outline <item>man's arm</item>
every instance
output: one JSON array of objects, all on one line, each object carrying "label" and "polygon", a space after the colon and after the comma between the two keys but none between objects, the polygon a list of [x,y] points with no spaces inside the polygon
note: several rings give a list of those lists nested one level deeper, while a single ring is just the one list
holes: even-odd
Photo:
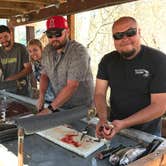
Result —
[{"label": "man's arm", "polygon": [[145,123],[153,120],[157,118],[162,116],[165,113],[166,109],[166,93],[160,93],[156,94],[151,94],[151,104],[138,112],[123,120],[123,124],[125,128],[128,127],[136,125]]},{"label": "man's arm", "polygon": [[41,74],[40,79],[40,85],[39,92],[39,96],[37,104],[37,109],[39,110],[43,109],[44,101],[45,103],[44,97],[45,99],[45,93],[48,87],[49,78],[48,77],[46,74]]},{"label": "man's arm", "polygon": [[5,79],[5,81],[8,81],[17,80],[21,78],[26,76],[27,75],[32,72],[32,68],[31,63],[24,63],[24,68],[19,72]]},{"label": "man's arm", "polygon": [[46,74],[41,74],[40,79],[40,89],[39,87],[40,96],[44,96],[46,91],[48,87],[49,78],[48,77]]},{"label": "man's arm", "polygon": [[95,100],[95,104],[98,116],[100,120],[101,121],[106,122],[107,120],[107,107],[106,98],[106,94],[108,87],[108,81],[99,79],[96,80],[95,94],[94,98]]},{"label": "man's arm", "polygon": [[101,130],[100,129],[101,127],[107,123],[107,108],[106,95],[108,87],[108,81],[99,79],[96,80],[95,94],[94,98],[95,100],[95,104],[97,112],[97,114],[99,118],[99,122],[96,127],[96,133],[98,137],[103,137],[103,134]]},{"label": "man's arm", "polygon": [[[66,101],[68,101],[76,90],[79,85],[79,82],[75,80],[68,80],[67,83],[67,85],[61,90],[57,96],[53,101],[51,104],[51,105],[55,111],[58,107],[59,107],[63,105]],[[45,109],[38,114],[38,115],[42,115],[47,114],[50,112],[48,108]]]},{"label": "man's arm", "polygon": [[73,80],[68,80],[67,83],[67,85],[62,89],[54,100],[51,104],[54,109],[56,109],[61,106],[67,101],[68,101],[76,90],[79,85],[79,81]]},{"label": "man's arm", "polygon": [[105,138],[110,139],[117,133],[122,129],[141,124],[148,122],[160,117],[165,113],[166,109],[166,93],[159,93],[157,94],[151,94],[151,104],[146,107],[142,109],[136,113],[122,120],[115,120],[111,123],[115,126],[114,127],[112,134],[109,136]]}]

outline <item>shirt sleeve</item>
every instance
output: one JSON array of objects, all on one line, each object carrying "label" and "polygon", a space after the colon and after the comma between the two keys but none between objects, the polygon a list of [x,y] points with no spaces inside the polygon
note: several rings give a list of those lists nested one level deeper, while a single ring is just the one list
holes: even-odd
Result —
[{"label": "shirt sleeve", "polygon": [[68,74],[67,79],[70,80],[85,81],[85,80],[87,76],[87,72],[91,71],[90,70],[90,58],[88,53],[85,47],[81,45],[77,45],[77,46],[73,48],[72,53],[71,51],[72,56],[69,66],[68,70]]},{"label": "shirt sleeve", "polygon": [[98,66],[97,78],[100,79],[104,80],[108,80],[107,64],[106,62],[107,62],[106,58],[104,57],[103,57]]},{"label": "shirt sleeve", "polygon": [[161,58],[159,58],[155,60],[155,64],[154,73],[153,73],[150,85],[150,92],[153,93],[162,93],[166,92],[166,55],[162,54]]}]

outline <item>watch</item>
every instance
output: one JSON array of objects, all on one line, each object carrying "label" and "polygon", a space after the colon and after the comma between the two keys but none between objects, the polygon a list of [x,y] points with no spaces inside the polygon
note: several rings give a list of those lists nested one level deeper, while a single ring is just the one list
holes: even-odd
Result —
[{"label": "watch", "polygon": [[57,110],[56,108],[55,111],[51,104],[47,107],[51,112],[55,113],[53,112],[59,112],[58,108]]}]

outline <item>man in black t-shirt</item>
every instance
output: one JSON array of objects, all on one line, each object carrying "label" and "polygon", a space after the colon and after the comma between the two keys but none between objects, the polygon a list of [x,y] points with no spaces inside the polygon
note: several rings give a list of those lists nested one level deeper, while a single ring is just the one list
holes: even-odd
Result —
[{"label": "man in black t-shirt", "polygon": [[[160,136],[160,117],[165,113],[166,107],[166,55],[159,51],[149,47],[141,45],[140,36],[140,30],[137,23],[135,19],[131,17],[122,17],[113,24],[112,30],[114,42],[116,50],[104,56],[101,61],[99,65],[97,76],[95,94],[95,103],[98,115],[100,120],[96,128],[96,132],[99,137],[103,137],[107,139],[111,139],[114,135],[124,128],[132,127],[152,134]],[[110,102],[111,108],[110,119],[108,120],[112,121],[113,128],[110,134],[104,132],[101,127],[104,126],[109,126],[107,120],[107,114],[106,93],[109,86],[111,89]]]}]

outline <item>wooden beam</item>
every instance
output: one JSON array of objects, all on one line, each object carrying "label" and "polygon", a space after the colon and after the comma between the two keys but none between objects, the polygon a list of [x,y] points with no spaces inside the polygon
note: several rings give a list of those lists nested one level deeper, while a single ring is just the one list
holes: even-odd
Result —
[{"label": "wooden beam", "polygon": [[57,3],[58,0],[0,0],[0,2],[16,2],[27,3],[40,4],[46,4]]},{"label": "wooden beam", "polygon": [[[50,6],[59,4],[64,3],[67,1],[65,0],[40,0],[42,1],[38,0],[32,0],[34,1],[28,0],[0,0],[0,17],[4,16],[3,11],[2,13],[1,9],[4,10],[14,10],[18,11],[18,14],[16,15],[20,15],[29,13],[34,12],[38,13],[39,10],[50,7]],[[17,16],[13,13],[11,13],[9,12],[6,17],[11,16],[9,17],[14,17]]]},{"label": "wooden beam", "polygon": [[0,14],[0,19],[9,19],[10,21],[11,15],[9,14]]},{"label": "wooden beam", "polygon": [[31,4],[24,2],[25,3],[15,2],[6,2],[4,3],[0,1],[1,5],[0,6],[1,9],[18,9],[23,10],[21,9],[27,10],[38,9],[44,5],[41,5],[37,3],[34,5],[35,4]]},{"label": "wooden beam", "polygon": [[15,39],[14,28],[12,25],[11,26],[9,22],[7,22],[7,26],[9,27],[11,34],[11,39],[14,43]]},{"label": "wooden beam", "polygon": [[135,1],[139,1],[137,0],[68,0],[68,2],[67,3],[63,3],[58,6],[56,6],[56,5],[49,8],[45,8],[40,10],[39,12],[33,12],[29,13],[30,20],[28,22],[22,23],[17,23],[15,18],[12,18],[11,21],[14,26],[23,25],[27,23],[32,23],[37,21],[41,21],[46,19],[51,16],[56,15],[70,15],[84,11],[86,11],[90,10],[104,7],[109,6],[115,5],[119,4],[124,3]]},{"label": "wooden beam", "polygon": [[[8,10],[13,11],[17,11],[19,13],[26,13],[29,11],[24,8],[8,7],[4,7],[0,6],[0,15],[2,13],[3,15],[3,11],[6,11],[6,14]],[[11,13],[10,12],[10,14],[11,14]]]},{"label": "wooden beam", "polygon": [[[0,18],[6,18],[15,16],[15,13],[9,12],[7,11],[10,10],[17,11],[17,14],[20,15],[26,14],[33,11],[37,11],[44,7],[44,4],[37,4],[36,2],[35,6],[33,3],[29,3],[25,2],[24,3],[16,2],[1,2],[0,0]],[[6,10],[6,17],[5,15],[4,11],[5,12]]]},{"label": "wooden beam", "polygon": [[0,9],[0,11],[1,15],[5,15],[7,16],[10,15],[8,16],[12,15],[16,15],[20,13],[18,10],[10,9]]}]

